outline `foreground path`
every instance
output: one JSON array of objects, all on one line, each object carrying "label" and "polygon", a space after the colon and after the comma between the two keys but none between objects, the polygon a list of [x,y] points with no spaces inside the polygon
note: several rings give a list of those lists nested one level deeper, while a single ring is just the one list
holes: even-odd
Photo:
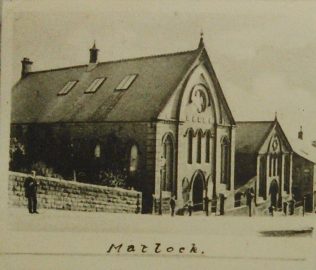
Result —
[{"label": "foreground path", "polygon": [[[8,213],[8,226],[10,230],[7,235],[5,258],[6,269],[90,269],[92,264],[94,269],[129,269],[132,264],[137,263],[138,269],[194,269],[198,265],[205,269],[215,268],[220,269],[269,269],[316,269],[313,264],[315,233],[306,237],[264,237],[258,233],[263,230],[297,230],[315,226],[315,215],[303,217],[260,217],[254,218],[244,217],[212,216],[178,217],[143,215],[99,213],[72,212],[53,210],[40,210],[40,215],[29,215],[25,209],[9,208]],[[116,249],[107,254],[111,244],[119,245],[123,244],[119,254]],[[127,253],[127,246],[133,244],[136,252]],[[156,243],[160,243],[160,254],[155,253]],[[146,253],[142,253],[141,244],[148,246]],[[194,242],[197,253],[189,253]],[[181,247],[185,248],[185,254],[178,254]],[[173,247],[173,251],[169,253],[165,250],[169,247]],[[50,264],[50,268],[42,267]],[[28,268],[28,262],[32,262]]]}]

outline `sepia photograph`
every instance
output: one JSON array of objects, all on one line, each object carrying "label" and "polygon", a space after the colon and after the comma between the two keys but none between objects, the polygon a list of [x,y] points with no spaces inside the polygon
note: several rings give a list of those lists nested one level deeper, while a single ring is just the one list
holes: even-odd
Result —
[{"label": "sepia photograph", "polygon": [[315,227],[316,217],[316,31],[316,1],[249,1],[141,1],[133,0],[111,1],[43,1],[3,1],[1,29],[1,167],[2,183],[1,232],[4,269],[189,269],[196,268],[213,269],[316,269]]}]

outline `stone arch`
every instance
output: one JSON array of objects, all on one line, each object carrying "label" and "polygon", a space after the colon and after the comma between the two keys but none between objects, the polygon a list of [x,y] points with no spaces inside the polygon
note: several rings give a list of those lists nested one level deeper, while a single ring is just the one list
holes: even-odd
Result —
[{"label": "stone arch", "polygon": [[191,190],[190,194],[191,200],[193,204],[193,209],[196,211],[203,210],[203,200],[205,196],[206,185],[205,182],[205,177],[202,171],[201,170],[197,170],[193,175],[191,181],[191,186],[190,190]]},{"label": "stone arch", "polygon": [[191,128],[190,128],[186,131],[185,136],[187,136],[187,162],[188,164],[192,164],[193,158],[193,138],[195,137],[194,130]]},{"label": "stone arch", "polygon": [[226,135],[221,138],[221,178],[220,180],[222,184],[227,184],[229,187],[230,183],[230,142],[229,138]]},{"label": "stone arch", "polygon": [[190,188],[191,190],[189,179],[186,177],[185,176],[182,180],[182,196],[184,204],[186,204],[190,199]]},{"label": "stone arch", "polygon": [[173,134],[170,132],[167,133],[162,137],[163,156],[165,160],[165,164],[163,169],[164,173],[163,175],[162,190],[169,191],[171,192],[171,195],[176,195],[176,189],[177,191],[175,176],[175,142]]},{"label": "stone arch", "polygon": [[205,181],[205,184],[206,188],[205,193],[208,197],[210,199],[214,197],[214,186],[215,188],[214,182],[214,178],[212,173],[210,174],[209,174]]},{"label": "stone arch", "polygon": [[202,159],[202,143],[203,131],[200,129],[199,128],[196,132],[196,161],[197,163],[201,163]]},{"label": "stone arch", "polygon": [[[209,82],[205,78],[205,76],[203,76],[204,69],[201,64],[196,64],[198,65],[194,66],[188,75],[184,82],[179,96],[179,100],[177,105],[176,116],[177,119],[180,119],[183,108],[185,102],[189,102],[192,91],[195,86],[203,86],[203,88],[207,91],[208,101],[208,105],[212,107],[212,110],[214,119],[214,123],[221,123],[221,110],[220,101],[215,102],[214,98],[218,99],[218,95],[215,88],[214,89],[213,94],[209,86]],[[195,74],[197,74],[203,78],[204,83],[198,83],[192,86],[188,90],[188,85],[190,81]],[[184,101],[184,97],[187,90],[189,93],[189,99]],[[202,68],[203,69],[202,74],[200,71],[198,74],[198,68]],[[207,70],[204,71],[207,72]]]}]

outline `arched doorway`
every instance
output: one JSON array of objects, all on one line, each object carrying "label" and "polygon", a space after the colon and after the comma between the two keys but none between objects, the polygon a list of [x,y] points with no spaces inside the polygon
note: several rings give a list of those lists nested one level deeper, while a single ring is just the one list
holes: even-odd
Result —
[{"label": "arched doorway", "polygon": [[194,177],[193,181],[192,192],[192,197],[193,207],[194,211],[199,211],[203,210],[203,199],[204,181],[203,176],[199,173]]},{"label": "arched doorway", "polygon": [[277,207],[277,200],[279,189],[277,181],[275,179],[273,180],[272,181],[270,185],[269,192],[269,193],[271,201],[271,206]]}]

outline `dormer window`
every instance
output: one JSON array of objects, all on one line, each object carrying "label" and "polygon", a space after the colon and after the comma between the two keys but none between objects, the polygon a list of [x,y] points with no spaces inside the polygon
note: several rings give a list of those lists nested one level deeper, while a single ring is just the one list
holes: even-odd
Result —
[{"label": "dormer window", "polygon": [[68,81],[64,86],[58,93],[57,95],[67,95],[71,90],[77,83],[79,81]]},{"label": "dormer window", "polygon": [[98,78],[93,81],[90,85],[84,92],[85,93],[95,93],[99,88],[105,80],[106,78],[104,77],[102,78]]},{"label": "dormer window", "polygon": [[116,88],[116,90],[125,90],[129,88],[132,84],[136,78],[137,76],[137,74],[129,74],[131,75],[127,75],[119,84]]}]

